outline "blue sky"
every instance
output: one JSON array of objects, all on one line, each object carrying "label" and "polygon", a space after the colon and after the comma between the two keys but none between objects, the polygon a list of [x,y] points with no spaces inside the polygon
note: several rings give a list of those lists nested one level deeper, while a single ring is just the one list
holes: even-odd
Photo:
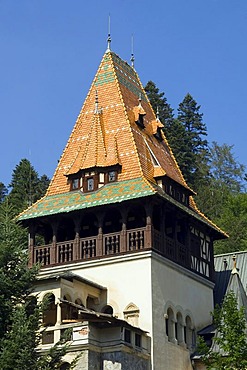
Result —
[{"label": "blue sky", "polygon": [[134,34],[135,67],[144,86],[148,80],[153,80],[161,91],[165,92],[168,101],[175,110],[188,91],[200,105],[208,131],[208,140],[234,145],[234,152],[238,161],[247,165],[246,147],[247,133],[246,111],[247,95],[247,51],[246,47],[247,33],[247,0],[155,0],[151,1],[139,0],[96,0],[92,1],[72,0],[0,0],[0,48],[1,52],[0,75],[0,114],[1,134],[0,157],[0,181],[7,185],[11,180],[12,171],[22,158],[28,158],[40,175],[45,174],[52,176],[106,48],[106,41],[108,30],[108,14],[111,13],[111,26],[112,48],[123,59],[129,61],[131,52],[131,35]]}]

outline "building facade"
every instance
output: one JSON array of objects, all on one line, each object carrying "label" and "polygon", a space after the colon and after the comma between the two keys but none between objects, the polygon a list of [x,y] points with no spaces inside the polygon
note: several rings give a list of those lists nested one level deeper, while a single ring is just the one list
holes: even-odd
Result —
[{"label": "building facade", "polygon": [[45,196],[22,213],[18,218],[29,230],[29,246],[30,266],[37,262],[42,266],[36,288],[40,300],[49,298],[49,308],[44,315],[45,330],[39,351],[43,351],[58,340],[66,328],[72,328],[70,352],[66,355],[65,362],[70,362],[80,352],[77,369],[164,370],[192,369],[190,356],[195,344],[195,332],[209,323],[213,304],[214,271],[213,256],[213,241],[225,237],[224,233],[198,210],[193,199],[193,190],[188,187],[173,155],[163,131],[163,125],[155,114],[134,68],[108,48],[104,55]]}]

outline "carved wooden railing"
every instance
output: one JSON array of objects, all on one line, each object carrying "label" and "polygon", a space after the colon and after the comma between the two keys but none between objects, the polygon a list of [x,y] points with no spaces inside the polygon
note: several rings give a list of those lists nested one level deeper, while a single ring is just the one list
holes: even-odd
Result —
[{"label": "carved wooden railing", "polygon": [[147,245],[147,231],[145,227],[142,228],[134,229],[105,234],[103,234],[100,238],[99,235],[90,237],[55,243],[43,246],[35,246],[33,250],[33,263],[38,263],[43,266],[67,263],[80,260],[87,260],[95,257],[99,258],[122,253],[139,251],[151,248],[167,258],[184,266],[189,267],[189,254],[188,247],[169,237],[164,235],[158,230],[152,229],[151,245]]},{"label": "carved wooden railing", "polygon": [[152,243],[152,248],[161,254],[169,259],[179,263],[180,264],[189,267],[189,253],[188,246],[185,245],[178,242],[178,241],[167,236],[162,234],[160,231],[153,229],[152,237],[153,245]]},{"label": "carved wooden railing", "polygon": [[43,266],[66,263],[81,260],[87,260],[96,257],[100,257],[133,251],[136,251],[148,248],[145,242],[146,238],[146,229],[144,226],[143,228],[121,231],[113,233],[103,234],[102,237],[96,236],[55,243],[43,246],[35,246],[32,251],[33,259],[32,263],[38,263]]}]

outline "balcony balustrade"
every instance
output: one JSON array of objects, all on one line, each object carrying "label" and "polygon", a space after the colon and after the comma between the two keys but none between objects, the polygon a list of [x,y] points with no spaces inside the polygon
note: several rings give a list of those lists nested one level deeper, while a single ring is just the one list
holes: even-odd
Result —
[{"label": "balcony balustrade", "polygon": [[[209,261],[198,257],[195,262],[191,254],[189,245],[180,243],[179,241],[168,236],[153,228],[144,227],[128,230],[124,230],[114,233],[102,234],[85,238],[80,238],[68,241],[53,243],[48,245],[40,246],[35,246],[30,249],[30,265],[37,263],[43,267],[79,261],[87,260],[95,258],[100,258],[127,253],[137,252],[143,250],[148,250],[152,249],[170,260],[174,261],[180,265],[211,278],[213,271]],[[202,272],[207,268],[207,273]]]},{"label": "balcony balustrade", "polygon": [[53,243],[48,245],[38,246],[34,246],[33,251],[33,263],[37,263],[43,266],[73,262],[79,260],[87,260],[96,257],[102,257],[132,251],[137,251],[148,248],[145,243],[147,230],[144,226],[143,228],[129,230],[118,232],[106,234],[103,234],[101,239],[98,234],[98,236],[76,239],[68,241]]}]

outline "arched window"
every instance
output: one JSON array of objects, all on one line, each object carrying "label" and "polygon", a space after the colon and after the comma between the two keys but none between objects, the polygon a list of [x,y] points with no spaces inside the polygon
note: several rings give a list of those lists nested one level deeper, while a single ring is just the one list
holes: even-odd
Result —
[{"label": "arched window", "polygon": [[191,350],[193,345],[193,332],[192,321],[190,317],[190,316],[187,315],[185,321],[184,334],[185,341],[187,348]]},{"label": "arched window", "polygon": [[170,306],[167,311],[166,320],[166,334],[168,338],[168,341],[173,342],[175,342],[175,328],[174,315],[173,311]]},{"label": "arched window", "polygon": [[182,314],[179,312],[178,311],[176,318],[176,335],[177,343],[179,344],[183,344],[184,342],[184,336],[183,325],[183,321]]},{"label": "arched window", "polygon": [[65,370],[69,369],[70,365],[69,363],[65,362],[60,366],[60,370]]},{"label": "arched window", "polygon": [[105,305],[107,306],[104,306],[102,310],[101,311],[101,312],[106,314],[113,315],[113,308],[109,305]]},{"label": "arched window", "polygon": [[53,326],[56,324],[57,318],[57,308],[55,302],[55,297],[53,293],[48,293],[44,296],[43,301],[44,308],[43,315],[43,325],[46,326]]},{"label": "arched window", "polygon": [[138,307],[133,303],[129,303],[131,304],[128,304],[123,313],[124,313],[124,318],[127,322],[133,326],[139,326],[139,317],[140,311]]},{"label": "arched window", "polygon": [[[61,305],[61,313],[62,321],[63,323],[67,323],[71,322],[72,319],[73,321],[73,309],[71,305],[68,304],[70,303],[64,302]],[[69,294],[67,294],[63,296],[63,299],[69,302],[71,302],[71,298]]]}]

